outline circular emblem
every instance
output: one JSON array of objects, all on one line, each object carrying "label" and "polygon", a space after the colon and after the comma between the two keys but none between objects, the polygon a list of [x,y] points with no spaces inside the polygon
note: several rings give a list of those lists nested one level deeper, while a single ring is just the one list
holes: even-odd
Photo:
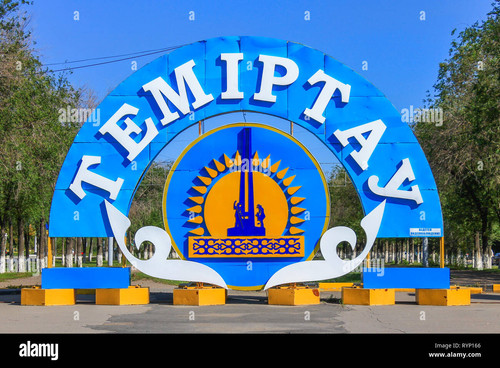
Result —
[{"label": "circular emblem", "polygon": [[188,146],[173,165],[166,181],[163,198],[163,213],[165,228],[172,239],[172,245],[182,259],[199,262],[209,266],[219,273],[231,289],[260,289],[273,273],[289,264],[311,259],[318,249],[320,237],[326,229],[329,221],[330,201],[326,182],[319,164],[301,143],[283,131],[265,125],[250,123],[236,123],[219,128],[202,135]]}]

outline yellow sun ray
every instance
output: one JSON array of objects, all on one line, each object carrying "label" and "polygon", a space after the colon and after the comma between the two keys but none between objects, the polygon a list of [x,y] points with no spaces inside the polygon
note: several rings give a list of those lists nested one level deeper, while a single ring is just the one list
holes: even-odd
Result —
[{"label": "yellow sun ray", "polygon": [[188,222],[193,223],[199,224],[203,223],[203,217],[201,216],[197,216],[193,218],[188,220]]},{"label": "yellow sun ray", "polygon": [[219,173],[215,170],[208,167],[205,167],[205,169],[211,178],[215,178],[218,174]]},{"label": "yellow sun ray", "polygon": [[257,150],[253,158],[252,163],[253,166],[258,166],[259,164],[259,158]]},{"label": "yellow sun ray", "polygon": [[226,167],[221,163],[215,159],[213,159],[213,161],[216,167],[219,172],[223,172],[224,171]]},{"label": "yellow sun ray", "polygon": [[201,213],[202,211],[202,207],[199,205],[197,205],[188,209],[187,210],[187,211],[195,213]]},{"label": "yellow sun ray", "polygon": [[280,180],[283,179],[283,178],[288,170],[288,167],[278,172],[276,175]]},{"label": "yellow sun ray", "polygon": [[301,187],[302,186],[296,186],[294,187],[290,187],[287,189],[287,193],[290,195],[292,195],[296,193]]},{"label": "yellow sun ray", "polygon": [[290,200],[291,204],[294,205],[295,205],[301,202],[306,199],[303,197],[291,197]]},{"label": "yellow sun ray", "polygon": [[291,233],[289,234],[295,235],[299,234],[304,233],[304,230],[300,229],[296,227],[290,227],[289,232]]},{"label": "yellow sun ray", "polygon": [[202,236],[203,235],[205,230],[203,229],[205,228],[199,227],[201,228],[197,228],[189,231],[191,233],[198,236]]},{"label": "yellow sun ray", "polygon": [[208,186],[208,184],[209,186],[211,182],[211,178],[204,177],[202,176],[198,176],[198,179],[201,180],[204,184]]},{"label": "yellow sun ray", "polygon": [[274,173],[276,172],[280,164],[281,160],[277,162],[270,167],[271,172]]},{"label": "yellow sun ray", "polygon": [[201,194],[205,194],[207,191],[207,187],[205,186],[193,186],[192,188],[197,191],[197,192]]},{"label": "yellow sun ray", "polygon": [[296,207],[292,207],[290,211],[291,213],[295,215],[297,214],[305,211],[305,208]]},{"label": "yellow sun ray", "polygon": [[200,196],[196,196],[198,197],[189,197],[189,199],[198,204],[202,204],[204,201],[204,197]]},{"label": "yellow sun ray", "polygon": [[292,175],[294,176],[291,176],[283,180],[283,184],[286,186],[289,186],[294,179],[296,175]]},{"label": "yellow sun ray", "polygon": [[262,162],[261,167],[265,169],[267,169],[269,167],[270,161],[270,155],[268,155]]},{"label": "yellow sun ray", "polygon": [[293,215],[290,219],[290,223],[294,225],[296,225],[304,222],[305,220],[301,218],[294,216]]},{"label": "yellow sun ray", "polygon": [[224,159],[226,167],[230,168],[231,167],[235,164],[233,162],[225,153],[224,155]]},{"label": "yellow sun ray", "polygon": [[237,166],[241,166],[242,163],[242,159],[240,154],[239,151],[236,151],[234,162],[235,165]]}]

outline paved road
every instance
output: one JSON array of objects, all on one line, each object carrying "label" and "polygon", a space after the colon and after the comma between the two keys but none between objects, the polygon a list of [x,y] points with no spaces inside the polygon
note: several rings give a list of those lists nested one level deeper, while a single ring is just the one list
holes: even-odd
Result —
[{"label": "paved road", "polygon": [[[226,304],[222,306],[204,306],[198,307],[173,305],[173,286],[142,280],[135,283],[150,289],[150,304],[138,306],[109,306],[95,305],[93,295],[78,295],[77,304],[72,306],[20,306],[20,294],[14,290],[10,294],[0,282],[0,334],[11,333],[80,333],[84,334],[123,333],[306,333],[336,334],[341,333],[500,333],[500,293],[493,293],[486,288],[484,294],[472,294],[471,305],[447,307],[416,305],[414,293],[396,292],[396,305],[384,306],[357,306],[340,304],[340,292],[321,292],[321,304],[306,306],[276,306],[267,304],[266,292],[229,291]],[[481,275],[453,271],[452,284],[473,285]],[[9,280],[8,284],[20,287],[39,283],[39,276],[27,279]],[[487,283],[500,283],[498,272],[493,274]]]},{"label": "paved road", "polygon": [[333,333],[500,333],[500,293],[472,294],[471,305],[449,307],[416,305],[413,293],[397,292],[396,305],[382,306],[357,306],[339,304],[340,292],[322,292],[320,305],[296,306],[284,306],[268,305],[266,292],[251,292],[229,291],[225,306],[173,306],[172,286],[162,286],[158,288],[150,288],[150,304],[138,306],[109,306],[95,305],[93,295],[78,295],[77,304],[72,306],[20,306],[20,294],[0,294],[0,333],[199,333]]},{"label": "paved road", "polygon": [[[268,305],[266,292],[229,291],[226,304],[221,306],[173,306],[173,286],[141,281],[141,286],[150,288],[150,304],[137,306],[112,306],[94,305],[94,295],[78,295],[76,306],[21,306],[19,290],[0,290],[0,344],[3,358],[19,359],[24,364],[27,358],[19,358],[20,345],[29,341],[55,341],[59,346],[60,355],[58,361],[74,364],[75,360],[92,363],[96,359],[109,359],[112,364],[119,362],[129,363],[130,358],[147,351],[170,357],[178,353],[197,352],[189,355],[190,360],[205,356],[200,352],[221,351],[227,361],[229,352],[241,360],[241,352],[251,351],[255,354],[271,349],[279,354],[272,355],[294,360],[305,353],[316,362],[326,357],[329,361],[340,354],[351,358],[347,362],[358,363],[362,360],[371,364],[383,359],[437,360],[428,356],[431,352],[481,354],[482,358],[497,356],[497,337],[500,332],[500,293],[487,292],[471,295],[471,305],[447,307],[416,305],[414,293],[396,292],[396,304],[385,306],[365,306],[341,305],[339,292],[322,292],[320,305],[298,306],[284,306]],[[234,334],[244,334],[249,337],[258,336],[255,340],[234,338]],[[16,280],[17,285],[31,285],[34,280]],[[481,347],[451,349],[450,346],[470,346],[471,342]],[[468,357],[470,363],[477,362],[477,356]],[[290,340],[291,336],[299,336],[301,340]],[[437,364],[450,360],[442,357]],[[468,283],[467,279],[459,279],[463,285]],[[165,335],[175,337],[169,340]],[[282,355],[283,351],[293,352]],[[320,338],[311,339],[312,335]],[[265,362],[270,362],[268,355]]]}]

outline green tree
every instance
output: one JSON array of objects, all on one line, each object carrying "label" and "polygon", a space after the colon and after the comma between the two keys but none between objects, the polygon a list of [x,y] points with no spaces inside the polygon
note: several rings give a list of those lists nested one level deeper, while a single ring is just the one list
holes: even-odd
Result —
[{"label": "green tree", "polygon": [[[142,227],[147,226],[155,226],[163,228],[164,226],[162,205],[163,201],[163,193],[166,179],[173,162],[161,162],[155,161],[148,169],[136,192],[130,208],[129,215],[131,222],[128,239],[131,248],[130,251],[134,253],[135,249],[133,238],[136,231]],[[147,243],[142,245],[140,250],[149,254],[153,253],[152,244]]]},{"label": "green tree", "polygon": [[490,254],[492,240],[499,237],[495,231],[500,220],[499,196],[500,192],[500,67],[500,4],[498,0],[493,3],[493,8],[485,21],[476,23],[462,31],[451,44],[449,58],[440,64],[437,81],[434,86],[435,94],[427,99],[430,109],[442,109],[444,116],[442,127],[424,121],[418,123],[413,127],[427,156],[436,178],[442,199],[445,224],[445,234],[455,240],[465,237],[471,241],[477,237],[475,241],[478,262],[477,267],[482,269],[481,253]]},{"label": "green tree", "polygon": [[[364,246],[366,235],[360,224],[364,216],[363,209],[358,194],[345,169],[341,165],[333,167],[328,180],[328,184],[330,195],[330,220],[329,227],[342,226],[347,226],[355,231],[357,238],[357,243]],[[338,247],[348,254],[351,254],[352,250],[344,244],[342,244]]]},{"label": "green tree", "polygon": [[[21,7],[26,1],[19,2],[4,0],[0,5],[0,56],[2,60],[0,70],[0,225],[3,235],[6,224],[17,221],[18,254],[20,258],[20,270],[23,270],[25,249],[23,241],[27,226],[31,224],[37,231],[38,239],[42,239],[41,244],[45,245],[45,223],[48,218],[51,199],[60,167],[75,135],[82,121],[60,121],[60,109],[86,107],[88,93],[84,90],[72,88],[65,74],[56,74],[43,67],[35,51],[26,22],[27,14]],[[6,253],[3,245],[1,255]]]}]

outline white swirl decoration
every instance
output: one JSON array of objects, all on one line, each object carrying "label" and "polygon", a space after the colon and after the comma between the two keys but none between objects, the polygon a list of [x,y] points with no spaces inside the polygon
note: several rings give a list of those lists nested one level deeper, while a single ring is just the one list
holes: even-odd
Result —
[{"label": "white swirl decoration", "polygon": [[[154,255],[149,260],[141,260],[135,257],[127,248],[125,242],[126,232],[130,226],[130,220],[112,205],[105,200],[106,209],[113,234],[122,252],[135,268],[151,276],[164,279],[195,282],[203,282],[226,288],[228,288],[222,277],[213,269],[200,263],[186,260],[167,260],[171,247],[171,240],[167,232],[160,228],[152,226],[143,227],[137,231],[134,239],[137,249],[145,240],[153,243],[155,247]],[[356,234],[352,229],[342,226],[331,228],[324,233],[320,241],[320,249],[324,260],[298,262],[284,267],[276,272],[265,285],[264,290],[279,285],[300,282],[323,280],[339,277],[350,272],[360,265],[366,257],[373,245],[379,230],[385,207],[385,200],[361,220],[361,225],[367,236],[367,243],[361,254],[352,260],[342,260],[337,253],[337,246],[342,242],[348,242],[354,250],[356,243]]]},{"label": "white swirl decoration", "polygon": [[314,281],[331,279],[341,276],[350,272],[360,265],[366,257],[371,249],[377,236],[383,216],[386,201],[385,200],[362,219],[361,225],[365,232],[367,237],[366,245],[361,253],[354,260],[344,260],[339,257],[337,253],[337,246],[342,242],[348,242],[354,250],[356,243],[356,235],[354,231],[348,227],[340,226],[332,228],[326,231],[321,238],[320,243],[320,249],[323,256],[324,260],[308,261],[300,262],[289,265],[277,271],[268,281],[265,286],[265,290],[274,286],[292,283]]},{"label": "white swirl decoration", "polygon": [[106,210],[113,234],[122,252],[134,267],[143,272],[151,276],[163,279],[192,282],[201,282],[216,285],[227,289],[226,283],[216,271],[209,267],[200,263],[184,260],[171,260],[167,259],[169,255],[172,245],[170,237],[166,231],[160,228],[152,226],[147,226],[142,228],[137,231],[134,239],[137,249],[145,241],[149,241],[154,245],[155,249],[154,255],[149,260],[141,260],[135,257],[127,248],[125,242],[126,232],[130,226],[130,220],[112,205],[109,202],[105,201]]}]

